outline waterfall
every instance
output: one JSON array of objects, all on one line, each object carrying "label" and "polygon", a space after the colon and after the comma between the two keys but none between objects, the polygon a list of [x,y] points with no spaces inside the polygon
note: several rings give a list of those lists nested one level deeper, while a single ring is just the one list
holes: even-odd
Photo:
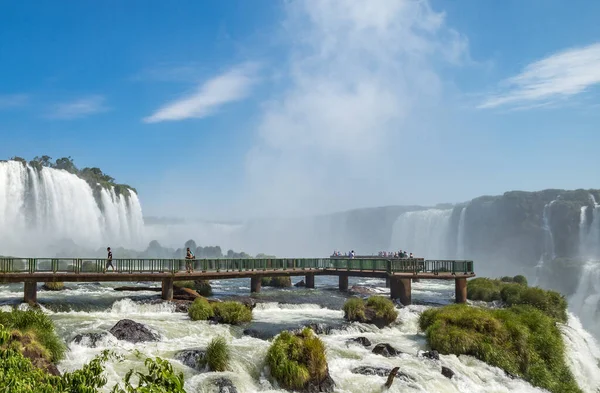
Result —
[{"label": "waterfall", "polygon": [[87,182],[77,176],[62,170],[44,167],[40,171],[16,161],[0,162],[0,255],[8,254],[13,255],[42,256],[58,244],[65,241],[86,249],[94,249],[107,245],[130,247],[140,246],[143,239],[143,220],[141,207],[136,194],[131,190],[131,196],[117,195],[113,188],[101,190],[98,202],[92,189]]},{"label": "waterfall", "polygon": [[579,252],[582,257],[590,259],[593,258],[600,258],[600,206],[596,201],[593,195],[589,194],[590,200],[593,204],[592,219],[588,225],[587,220],[587,205],[581,208],[579,229],[580,243],[580,248]]},{"label": "waterfall", "polygon": [[600,337],[600,262],[589,262],[583,267],[578,286],[576,291],[569,300],[569,306],[571,311],[579,317],[584,328],[590,332],[596,337]]},{"label": "waterfall", "polygon": [[457,245],[457,259],[465,259],[465,221],[466,211],[467,207],[466,206],[462,208],[460,215],[458,224]]},{"label": "waterfall", "polygon": [[432,259],[448,259],[453,256],[449,254],[450,246],[450,220],[452,213],[452,209],[440,210],[442,209],[430,209],[428,210],[407,212],[400,215],[394,224],[393,228],[391,246],[393,250],[403,249],[409,252],[413,252],[416,256]]},{"label": "waterfall", "polygon": [[553,260],[555,257],[554,239],[553,236],[550,223],[550,209],[555,200],[554,200],[544,206],[543,211],[542,228],[544,232],[543,246],[543,250],[538,263],[537,268],[543,267],[544,262]]}]

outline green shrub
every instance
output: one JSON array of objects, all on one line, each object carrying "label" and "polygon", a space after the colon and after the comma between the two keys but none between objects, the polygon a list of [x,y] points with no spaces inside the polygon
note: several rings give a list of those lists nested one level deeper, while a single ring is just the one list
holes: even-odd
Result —
[{"label": "green shrub", "polygon": [[504,282],[511,283],[514,281],[512,277],[506,276],[502,276],[504,277],[501,277],[500,281]]},{"label": "green shrub", "polygon": [[166,360],[157,357],[156,359],[146,358],[145,365],[148,370],[148,373],[135,372],[137,379],[137,386],[133,386],[131,382],[131,378],[134,374],[133,370],[128,371],[124,379],[124,389],[117,385],[113,388],[112,393],[160,393],[164,392],[175,393],[187,393],[184,389],[184,381],[183,372],[175,373],[170,363]]},{"label": "green shrub", "polygon": [[176,281],[173,283],[174,287],[181,288],[194,289],[194,281],[190,280],[185,280],[187,281]]},{"label": "green shrub", "polygon": [[[499,367],[510,373],[524,378],[532,384],[556,393],[573,392],[581,392],[565,362],[565,350],[560,330],[555,319],[536,308],[524,305],[511,307],[506,309],[485,309],[463,305],[451,305],[436,309],[430,309],[423,312],[419,320],[420,329],[425,331],[429,346],[443,354],[468,355],[473,356],[493,366]],[[511,287],[521,285],[512,283]]]},{"label": "green shrub", "polygon": [[344,318],[350,321],[364,322],[366,320],[365,311],[365,304],[363,300],[356,297],[352,297],[346,301],[343,307],[344,314]]},{"label": "green shrub", "polygon": [[502,288],[501,294],[502,300],[508,305],[530,305],[540,310],[549,316],[563,322],[567,322],[567,301],[562,295],[554,291],[545,290],[535,287],[527,287],[520,284],[509,284]]},{"label": "green shrub", "polygon": [[280,288],[291,287],[292,285],[291,281],[291,277],[287,276],[279,276],[275,277],[262,277],[261,280],[261,285],[263,286],[267,286]]},{"label": "green shrub", "polygon": [[236,325],[252,321],[252,311],[242,303],[231,301],[212,303],[215,318],[218,322],[223,323]]},{"label": "green shrub", "polygon": [[390,299],[380,296],[373,296],[369,297],[366,303],[366,307],[375,310],[375,317],[384,320],[386,324],[390,324],[395,321],[398,316],[398,312],[395,308],[394,304]]},{"label": "green shrub", "polygon": [[212,288],[208,280],[197,280],[195,281],[194,282],[194,289],[202,296],[209,297],[207,296],[212,296]]},{"label": "green shrub", "polygon": [[318,383],[324,379],[328,372],[328,368],[327,364],[324,344],[309,328],[305,328],[299,335],[295,335],[287,331],[282,332],[273,342],[268,351],[267,356],[267,363],[270,369],[272,377],[284,388],[298,390],[303,389],[310,381]]},{"label": "green shrub", "polygon": [[188,310],[188,314],[192,320],[196,321],[201,320],[207,320],[215,315],[212,307],[206,299],[202,298],[196,298],[190,306]]},{"label": "green shrub", "polygon": [[14,310],[10,312],[4,312],[0,311],[0,325],[2,325],[8,330],[14,330],[23,335],[29,333],[29,337],[28,341],[33,341],[32,345],[38,344],[47,351],[49,362],[57,362],[63,358],[65,351],[65,346],[55,332],[55,328],[52,322],[48,316],[39,310],[30,310],[24,311],[18,310]]},{"label": "green shrub", "polygon": [[500,281],[487,278],[474,278],[476,279],[469,280],[467,284],[467,296],[469,300],[477,300],[489,302],[499,300],[501,300],[500,292],[504,284]]},{"label": "green shrub", "polygon": [[517,275],[513,278],[513,282],[526,286],[528,285],[528,282],[525,276],[521,275]]},{"label": "green shrub", "polygon": [[64,288],[64,283],[62,282],[46,282],[44,285],[44,289],[52,291],[56,291],[63,290]]},{"label": "green shrub", "polygon": [[228,370],[230,359],[230,350],[227,343],[224,338],[219,336],[215,338],[208,344],[206,352],[203,359],[200,360],[200,366],[208,366],[210,371],[221,372]]}]

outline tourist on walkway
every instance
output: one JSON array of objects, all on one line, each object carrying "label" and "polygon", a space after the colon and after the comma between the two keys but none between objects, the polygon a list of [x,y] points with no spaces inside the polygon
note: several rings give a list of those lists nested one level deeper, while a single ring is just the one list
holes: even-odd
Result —
[{"label": "tourist on walkway", "polygon": [[187,273],[192,273],[194,270],[193,262],[194,258],[194,256],[189,247],[187,249],[185,260],[186,258],[186,269]]},{"label": "tourist on walkway", "polygon": [[107,254],[108,252],[106,264],[104,271],[105,272],[107,271],[108,267],[111,267],[114,272],[115,269],[112,263],[112,255],[111,248],[109,247],[107,247]]}]

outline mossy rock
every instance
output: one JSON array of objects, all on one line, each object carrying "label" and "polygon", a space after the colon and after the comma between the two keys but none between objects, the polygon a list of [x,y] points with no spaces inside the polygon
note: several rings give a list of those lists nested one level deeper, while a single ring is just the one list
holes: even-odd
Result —
[{"label": "mossy rock", "polygon": [[[504,309],[487,309],[462,305],[451,305],[440,308],[429,309],[422,313],[419,320],[420,329],[425,332],[429,346],[442,354],[469,355],[477,358],[493,366],[499,367],[508,373],[525,379],[533,385],[546,389],[554,393],[572,392],[577,393],[581,392],[565,360],[565,348],[560,329],[556,323],[556,319],[531,306],[514,306]],[[511,288],[524,287],[518,284],[510,284]]]},{"label": "mossy rock", "polygon": [[252,310],[248,307],[240,302],[230,301],[209,303],[205,298],[196,298],[188,309],[188,314],[192,320],[196,321],[201,320],[212,320],[220,323],[238,325],[252,321]]},{"label": "mossy rock", "polygon": [[291,277],[287,276],[278,276],[276,277],[265,277],[261,278],[261,285],[267,287],[285,288],[290,287],[292,286],[291,279]]},{"label": "mossy rock", "polygon": [[50,291],[60,291],[65,289],[64,284],[63,282],[46,282],[42,287],[42,289]]},{"label": "mossy rock", "polygon": [[213,339],[208,345],[205,353],[199,360],[200,367],[207,367],[210,371],[217,372],[223,372],[228,370],[231,355],[229,347],[224,338],[219,336]]},{"label": "mossy rock", "polygon": [[201,320],[208,320],[214,316],[214,312],[212,307],[210,303],[206,299],[202,298],[196,298],[193,302],[188,309],[188,314],[192,320],[196,321]]},{"label": "mossy rock", "polygon": [[367,301],[354,297],[347,300],[343,307],[344,313],[344,318],[349,321],[368,323],[373,324],[380,328],[382,328],[389,325],[395,321],[398,315],[398,313],[392,301],[391,300],[381,296],[371,296]]},{"label": "mossy rock", "polygon": [[178,281],[174,282],[174,286],[180,288],[186,288],[196,290],[200,295],[205,297],[212,296],[212,288],[208,280],[188,280],[184,281]]},{"label": "mossy rock", "polygon": [[267,363],[270,369],[271,376],[276,380],[278,384],[287,389],[302,391],[332,391],[334,385],[329,374],[324,343],[317,337],[311,329],[305,328],[300,334],[294,334],[288,331],[282,332],[272,343],[267,354]]}]

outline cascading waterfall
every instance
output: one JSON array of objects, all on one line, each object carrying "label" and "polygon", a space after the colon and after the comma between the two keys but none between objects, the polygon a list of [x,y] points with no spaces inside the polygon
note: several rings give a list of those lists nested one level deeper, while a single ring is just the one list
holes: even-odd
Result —
[{"label": "cascading waterfall", "polygon": [[596,337],[600,337],[600,262],[587,262],[582,270],[578,286],[576,291],[569,300],[569,307],[571,311],[579,317],[584,328],[592,333]]},{"label": "cascading waterfall", "polygon": [[451,229],[450,220],[452,213],[452,209],[428,209],[430,210],[416,211],[404,213],[399,216],[394,224],[392,236],[391,247],[394,250],[402,249],[414,253],[414,255],[431,259],[447,259],[451,257],[450,252],[450,239]]},{"label": "cascading waterfall", "polygon": [[550,221],[550,210],[553,203],[554,205],[555,199],[544,206],[543,211],[542,228],[544,232],[543,246],[543,250],[538,263],[537,268],[541,268],[546,261],[552,261],[555,257],[555,253],[554,240],[551,228]]},{"label": "cascading waterfall", "polygon": [[466,206],[461,209],[458,226],[457,243],[457,259],[465,259],[465,220],[467,207]]},{"label": "cascading waterfall", "polygon": [[580,237],[580,255],[585,258],[589,259],[596,258],[600,258],[600,206],[596,201],[593,195],[591,193],[589,196],[593,205],[592,218],[591,222],[587,224],[587,211],[588,205],[581,208],[579,229]]},{"label": "cascading waterfall", "polygon": [[95,249],[112,242],[114,246],[137,247],[143,239],[143,220],[141,207],[136,194],[131,190],[131,196],[117,195],[113,189],[102,189],[100,193],[101,204],[95,199],[93,189],[82,179],[65,171],[44,167],[40,171],[16,161],[0,162],[0,254],[20,254],[30,256],[40,255],[64,241],[69,241],[80,247],[88,249]]}]

